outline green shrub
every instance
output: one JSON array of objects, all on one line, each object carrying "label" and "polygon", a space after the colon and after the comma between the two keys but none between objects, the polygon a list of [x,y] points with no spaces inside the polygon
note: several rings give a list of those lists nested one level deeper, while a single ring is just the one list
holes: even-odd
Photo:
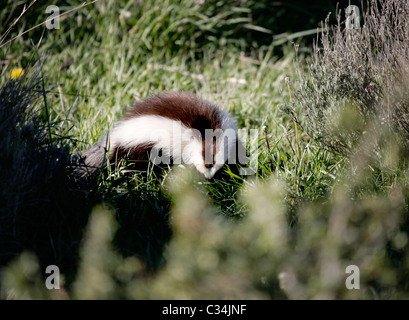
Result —
[{"label": "green shrub", "polygon": [[[248,205],[248,215],[240,222],[232,223],[215,214],[216,210],[209,203],[195,176],[185,170],[173,173],[166,188],[172,195],[173,203],[171,216],[173,236],[166,249],[166,264],[153,276],[147,276],[140,260],[135,257],[122,257],[113,249],[112,242],[116,227],[113,213],[106,208],[100,207],[93,212],[82,244],[80,266],[73,288],[69,291],[62,285],[61,290],[45,290],[35,258],[24,254],[4,271],[2,279],[2,289],[4,297],[16,298],[135,299],[311,299],[407,299],[409,257],[407,247],[408,240],[407,189],[397,185],[387,196],[369,196],[354,202],[341,182],[325,203],[307,205],[298,211],[300,220],[296,230],[287,228],[282,181],[271,179],[262,183],[250,184],[242,191],[242,199]],[[351,275],[346,271],[349,265],[356,265],[359,269],[359,289],[346,288],[347,278]]]},{"label": "green shrub", "polygon": [[408,1],[393,0],[370,1],[366,12],[361,12],[361,22],[360,29],[348,29],[343,18],[344,9],[338,12],[338,22],[336,26],[329,25],[327,18],[323,31],[314,47],[314,53],[306,71],[300,71],[300,79],[294,94],[295,99],[287,105],[287,109],[296,110],[304,129],[315,139],[319,139],[325,145],[340,152],[350,154],[360,141],[363,134],[379,128],[385,127],[398,134],[402,144],[407,150],[409,141],[408,120],[408,107],[407,82],[409,54],[409,30],[407,17],[409,13]]}]

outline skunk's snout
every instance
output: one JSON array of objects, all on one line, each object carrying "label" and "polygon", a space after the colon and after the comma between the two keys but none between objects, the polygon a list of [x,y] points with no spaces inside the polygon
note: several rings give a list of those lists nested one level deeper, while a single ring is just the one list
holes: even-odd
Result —
[{"label": "skunk's snout", "polygon": [[213,164],[206,164],[204,165],[206,169],[207,167],[209,169],[213,167]]}]

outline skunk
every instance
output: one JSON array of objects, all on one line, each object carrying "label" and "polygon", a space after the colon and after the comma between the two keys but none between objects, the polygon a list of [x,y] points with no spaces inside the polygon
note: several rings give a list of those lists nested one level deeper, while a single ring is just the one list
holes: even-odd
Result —
[{"label": "skunk", "polygon": [[137,164],[146,163],[150,161],[157,165],[181,164],[195,167],[205,178],[210,179],[227,163],[236,165],[239,152],[244,154],[240,159],[245,159],[245,151],[244,147],[237,138],[236,127],[235,123],[228,113],[221,110],[214,104],[186,92],[167,92],[149,98],[135,104],[124,118],[116,123],[111,131],[89,149],[81,153],[85,166],[82,170],[83,175],[87,175],[103,165],[107,158],[111,161],[126,158]]}]

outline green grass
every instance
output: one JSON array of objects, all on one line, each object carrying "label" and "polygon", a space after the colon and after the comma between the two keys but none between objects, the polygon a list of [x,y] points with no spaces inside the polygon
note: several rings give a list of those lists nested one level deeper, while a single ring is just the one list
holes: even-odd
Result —
[{"label": "green grass", "polygon": [[[331,238],[331,217],[340,219],[339,207],[345,202],[345,209],[353,217],[351,230],[356,231],[356,222],[373,210],[368,203],[354,205],[353,197],[365,199],[368,194],[379,195],[378,203],[398,209],[400,201],[388,198],[391,179],[404,180],[405,172],[388,171],[370,172],[367,180],[347,185],[351,160],[323,147],[318,137],[309,137],[300,125],[297,136],[293,119],[282,108],[292,100],[285,78],[290,77],[297,86],[297,67],[305,64],[305,56],[290,43],[282,47],[284,55],[276,57],[272,46],[243,48],[242,40],[233,39],[224,30],[239,24],[239,20],[227,20],[200,16],[198,2],[161,1],[161,6],[143,2],[142,7],[127,1],[102,1],[68,17],[60,30],[37,30],[0,49],[0,55],[4,63],[0,79],[0,86],[4,86],[12,68],[22,66],[29,77],[39,68],[29,61],[39,59],[42,64],[41,77],[47,91],[35,88],[44,94],[35,100],[47,133],[52,135],[45,140],[53,147],[74,156],[94,143],[126,112],[133,102],[163,91],[184,90],[192,92],[217,103],[221,108],[230,112],[241,128],[259,130],[258,140],[247,146],[249,150],[258,150],[258,170],[253,176],[208,182],[196,176],[191,177],[185,172],[178,176],[179,169],[170,169],[161,174],[151,171],[132,175],[124,174],[124,167],[100,171],[89,182],[75,179],[69,169],[62,185],[67,198],[63,201],[53,198],[53,207],[39,214],[48,223],[46,233],[23,234],[13,253],[15,257],[27,248],[37,255],[41,269],[52,261],[60,264],[72,297],[81,298],[131,297],[136,298],[168,298],[174,286],[177,293],[171,297],[264,298],[359,297],[335,285],[328,285],[320,280],[318,274],[325,276],[326,265],[321,258],[332,251],[325,244],[335,242],[340,265],[349,261],[367,261],[361,257],[353,259],[352,246],[361,243],[358,235],[351,242]],[[97,234],[90,232],[83,234],[93,207],[103,204],[92,217],[88,228],[99,223],[116,224],[116,232]],[[377,279],[375,273],[384,268],[383,255],[367,275],[368,283],[376,279],[374,287],[393,286],[397,281]],[[100,275],[107,291],[85,289],[87,274],[93,270]],[[2,295],[11,287],[17,288],[18,278],[7,268]],[[288,288],[278,280],[284,271],[284,277],[298,275],[298,285]],[[223,279],[236,282],[238,293],[231,293],[221,285]],[[96,258],[99,263],[87,260],[85,250],[108,252]],[[365,258],[376,245],[365,237],[362,241]],[[120,266],[132,265],[133,270],[118,277]],[[235,12],[223,11],[226,17],[248,12],[244,8]],[[405,226],[401,225],[401,233],[393,234],[405,243]],[[30,297],[51,297],[42,291]],[[375,223],[383,223],[387,218],[380,214]],[[114,222],[104,222],[102,217],[111,215]],[[362,227],[363,233],[374,226],[368,223]],[[202,262],[210,259],[218,262],[211,266]],[[195,43],[185,42],[195,34]],[[24,255],[16,264],[25,264]],[[372,297],[369,289],[362,296]],[[58,237],[59,247],[53,246]],[[96,285],[98,279],[88,280]],[[378,246],[383,248],[387,239]]]}]

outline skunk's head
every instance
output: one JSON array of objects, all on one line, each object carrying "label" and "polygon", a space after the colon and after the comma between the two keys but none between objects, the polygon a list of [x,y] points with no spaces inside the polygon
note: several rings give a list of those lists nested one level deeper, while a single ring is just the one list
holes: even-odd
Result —
[{"label": "skunk's head", "polygon": [[198,171],[204,175],[206,179],[211,179],[229,160],[233,160],[235,164],[235,159],[232,158],[236,156],[237,137],[235,125],[227,113],[219,111],[218,115],[221,119],[219,128],[213,129],[208,126],[203,130],[202,128],[197,130],[196,135],[198,143],[193,144],[192,157],[192,163]]}]

